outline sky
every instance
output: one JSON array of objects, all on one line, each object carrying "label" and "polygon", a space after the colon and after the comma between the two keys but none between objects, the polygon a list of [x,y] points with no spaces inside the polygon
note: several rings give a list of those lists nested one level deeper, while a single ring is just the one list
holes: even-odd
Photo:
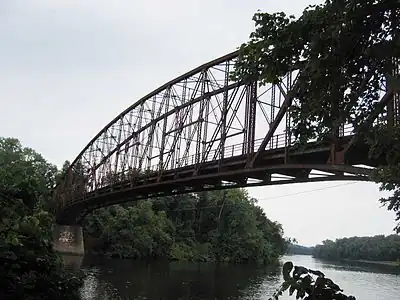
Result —
[{"label": "sky", "polygon": [[[0,136],[19,138],[23,144],[36,150],[49,161],[60,166],[67,159],[71,161],[98,131],[119,113],[138,99],[164,83],[201,64],[235,50],[242,43],[246,41],[253,28],[252,16],[258,10],[269,12],[284,11],[298,16],[306,5],[324,2],[316,0],[262,0],[112,0],[14,0],[0,2]],[[359,235],[391,234],[395,225],[393,213],[381,208],[378,199],[384,195],[374,183],[334,182],[324,182],[253,188],[248,191],[257,199],[269,218],[282,224],[287,237],[294,237],[303,245],[313,245],[324,240]]]}]

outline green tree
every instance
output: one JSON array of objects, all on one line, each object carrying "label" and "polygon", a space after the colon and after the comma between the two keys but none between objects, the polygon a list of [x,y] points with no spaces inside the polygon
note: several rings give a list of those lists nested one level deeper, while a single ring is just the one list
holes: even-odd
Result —
[{"label": "green tree", "polygon": [[26,206],[31,210],[38,206],[48,207],[52,191],[55,185],[55,179],[58,172],[57,167],[47,162],[41,155],[30,148],[23,147],[17,139],[11,138],[0,138],[0,190],[5,195],[14,198],[21,199]]},{"label": "green tree", "polygon": [[261,208],[255,206],[255,199],[250,198],[245,190],[228,190],[225,206],[221,214],[221,225],[218,231],[217,252],[219,257],[223,260],[238,262],[258,261],[273,262],[284,252],[285,243],[282,237],[283,231],[280,225],[267,219]]},{"label": "green tree", "polygon": [[314,250],[314,247],[308,247],[296,244],[297,243],[290,243],[288,246],[288,248],[287,253],[290,254],[307,255],[312,255]]},{"label": "green tree", "polygon": [[[312,137],[322,139],[329,138],[332,132],[343,122],[351,123],[357,128],[366,121],[367,116],[374,110],[376,102],[380,100],[384,88],[393,72],[393,59],[400,57],[398,26],[399,1],[371,0],[360,1],[354,0],[327,0],[325,4],[309,6],[298,19],[280,12],[272,14],[259,12],[254,15],[256,29],[252,34],[249,42],[241,46],[234,76],[241,80],[261,79],[261,83],[279,83],[283,76],[295,69],[299,70],[297,79],[288,97],[297,101],[292,103],[293,126],[295,135],[306,140]],[[393,93],[394,86],[386,87]]]},{"label": "green tree", "polygon": [[85,221],[84,227],[88,235],[97,239],[98,243],[93,248],[94,251],[105,253],[112,256],[124,257],[142,259],[162,257],[167,255],[172,243],[172,224],[167,218],[165,212],[155,212],[152,208],[152,204],[148,201],[142,201],[134,205],[126,207],[119,205],[98,210],[89,215]]},{"label": "green tree", "polygon": [[[371,130],[375,119],[393,97],[398,97],[400,90],[399,70],[400,52],[400,38],[399,34],[400,10],[399,0],[327,0],[324,4],[307,7],[299,18],[280,13],[271,14],[259,12],[254,15],[255,31],[251,33],[249,41],[241,46],[235,70],[232,75],[234,79],[246,82],[260,79],[261,84],[271,83],[281,85],[283,76],[293,72],[296,79],[287,94],[285,105],[289,106],[293,122],[292,130],[297,142],[303,145],[311,139],[327,141],[334,144],[337,139],[340,126],[345,123],[349,123],[359,132],[358,141],[367,142],[371,145],[370,159],[379,164],[373,178],[382,184],[380,189],[394,192],[392,196],[380,200],[391,210],[397,212],[397,220],[400,221],[400,202],[399,157],[400,139],[399,118],[394,125],[391,119],[386,120],[390,126],[378,126]],[[394,153],[394,158],[383,153]],[[400,233],[400,226],[395,228]]]},{"label": "green tree", "polygon": [[280,224],[270,221],[265,215],[261,208],[257,207],[255,200],[250,198],[245,190],[235,190],[206,192],[173,196],[117,205],[95,211],[86,218],[85,229],[87,236],[86,248],[94,251],[116,256],[138,258],[154,258],[167,257],[174,260],[216,261],[243,262],[274,262],[286,251],[286,241],[283,237],[283,231]]},{"label": "green tree", "polygon": [[400,236],[394,234],[389,236],[378,235],[370,237],[356,237],[337,239],[336,241],[326,240],[320,245],[317,245],[314,249],[313,255],[318,258],[337,260],[340,259],[363,260],[378,261],[397,261],[400,257]]},{"label": "green tree", "polygon": [[52,246],[51,227],[53,218],[51,214],[43,210],[49,207],[52,191],[54,187],[57,171],[56,167],[46,162],[41,155],[29,148],[24,148],[17,139],[5,138],[0,138],[0,199],[2,203],[0,210],[2,218],[0,226],[0,299],[79,299],[79,288],[81,281],[79,277],[74,276],[64,270],[60,259],[54,251]]},{"label": "green tree", "polygon": [[378,126],[367,135],[367,141],[370,146],[370,157],[376,159],[383,158],[384,163],[374,170],[372,177],[377,183],[380,183],[380,190],[392,192],[390,196],[381,198],[380,202],[390,210],[393,210],[396,214],[397,226],[393,229],[398,233],[400,233],[400,151],[400,120],[398,120],[399,123],[395,126],[391,128],[384,126]]}]

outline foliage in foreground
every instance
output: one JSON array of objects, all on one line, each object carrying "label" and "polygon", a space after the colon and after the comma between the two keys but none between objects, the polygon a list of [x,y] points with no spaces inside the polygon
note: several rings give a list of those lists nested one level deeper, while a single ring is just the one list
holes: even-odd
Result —
[{"label": "foliage in foreground", "polygon": [[64,269],[59,256],[53,251],[51,228],[53,221],[52,215],[43,209],[50,207],[51,190],[54,185],[57,174],[57,168],[47,163],[38,153],[31,149],[24,148],[17,139],[0,138],[0,200],[2,204],[0,208],[1,219],[0,228],[0,299],[79,299],[79,288],[82,282],[79,277],[72,275]]},{"label": "foliage in foreground", "polygon": [[355,300],[356,298],[352,296],[348,296],[342,293],[342,289],[330,279],[326,277],[322,272],[305,268],[301,266],[294,266],[292,262],[287,262],[283,265],[282,272],[284,281],[280,287],[269,300],[277,300],[286,291],[288,291],[290,296],[295,295],[296,299],[311,300]]},{"label": "foliage in foreground", "polygon": [[[311,139],[336,144],[341,124],[351,124],[359,133],[358,142],[366,142],[371,146],[370,159],[379,164],[372,178],[381,184],[381,189],[394,193],[389,197],[380,200],[388,209],[396,212],[396,220],[400,221],[400,123],[398,118],[390,128],[373,125],[379,113],[394,96],[400,94],[400,25],[400,0],[326,0],[324,4],[307,7],[299,18],[288,16],[283,12],[271,14],[259,12],[254,15],[255,29],[247,43],[241,46],[235,70],[232,75],[234,79],[248,82],[257,79],[262,83],[282,84],[280,79],[294,69],[299,70],[296,81],[287,92],[287,101],[293,121],[292,132],[300,145],[304,145]],[[400,222],[395,229],[400,233]]]},{"label": "foliage in foreground", "polygon": [[280,224],[270,221],[265,215],[261,208],[255,205],[255,200],[250,198],[244,190],[231,190],[208,192],[168,197],[115,206],[101,209],[94,212],[85,219],[85,230],[94,240],[88,239],[85,245],[87,249],[113,256],[142,259],[167,258],[174,260],[242,262],[263,262],[267,263],[277,261],[278,257],[284,253],[286,245]]},{"label": "foliage in foreground", "polygon": [[318,258],[329,259],[333,260],[338,259],[364,260],[379,261],[397,261],[400,257],[400,235],[391,235],[387,236],[381,235],[371,237],[354,237],[337,239],[336,241],[326,240],[322,244],[315,247],[313,255]]}]

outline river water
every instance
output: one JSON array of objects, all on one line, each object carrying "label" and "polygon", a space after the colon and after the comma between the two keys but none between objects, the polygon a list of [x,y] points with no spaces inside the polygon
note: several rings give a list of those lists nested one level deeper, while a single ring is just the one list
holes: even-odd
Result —
[{"label": "river water", "polygon": [[[84,286],[81,292],[83,300],[102,299],[196,299],[212,300],[217,299],[268,299],[281,283],[280,267],[258,267],[246,265],[223,265],[170,262],[157,262],[147,263],[128,260],[124,260],[87,257],[79,259],[78,257],[64,257],[66,264],[83,270],[86,275]],[[388,266],[371,265],[363,263],[334,263],[321,261],[310,256],[295,255],[282,257],[282,262],[290,260],[295,264],[322,271],[343,289],[345,293],[355,296],[359,300],[400,300],[400,272],[399,268]],[[285,294],[281,299],[296,299]]]}]

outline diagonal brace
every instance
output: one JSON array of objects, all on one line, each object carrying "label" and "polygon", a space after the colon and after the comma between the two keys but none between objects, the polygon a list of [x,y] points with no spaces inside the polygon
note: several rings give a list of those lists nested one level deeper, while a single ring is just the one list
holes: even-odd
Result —
[{"label": "diagonal brace", "polygon": [[268,132],[261,144],[258,150],[254,155],[253,157],[246,166],[250,168],[253,167],[254,163],[258,158],[262,151],[264,151],[267,145],[270,141],[288,109],[291,105],[295,94],[294,95],[293,90],[296,88],[292,88],[290,93],[286,94],[282,87],[280,83],[277,84],[277,85],[285,99],[280,108],[275,119],[274,120],[270,125],[269,131]]},{"label": "diagonal brace", "polygon": [[363,124],[359,127],[357,131],[352,138],[343,151],[345,153],[349,151],[364,135],[364,131],[365,133],[371,126],[371,125],[378,116],[383,110],[388,103],[393,99],[393,95],[394,93],[393,89],[389,89],[377,104],[371,113],[367,118]]}]

